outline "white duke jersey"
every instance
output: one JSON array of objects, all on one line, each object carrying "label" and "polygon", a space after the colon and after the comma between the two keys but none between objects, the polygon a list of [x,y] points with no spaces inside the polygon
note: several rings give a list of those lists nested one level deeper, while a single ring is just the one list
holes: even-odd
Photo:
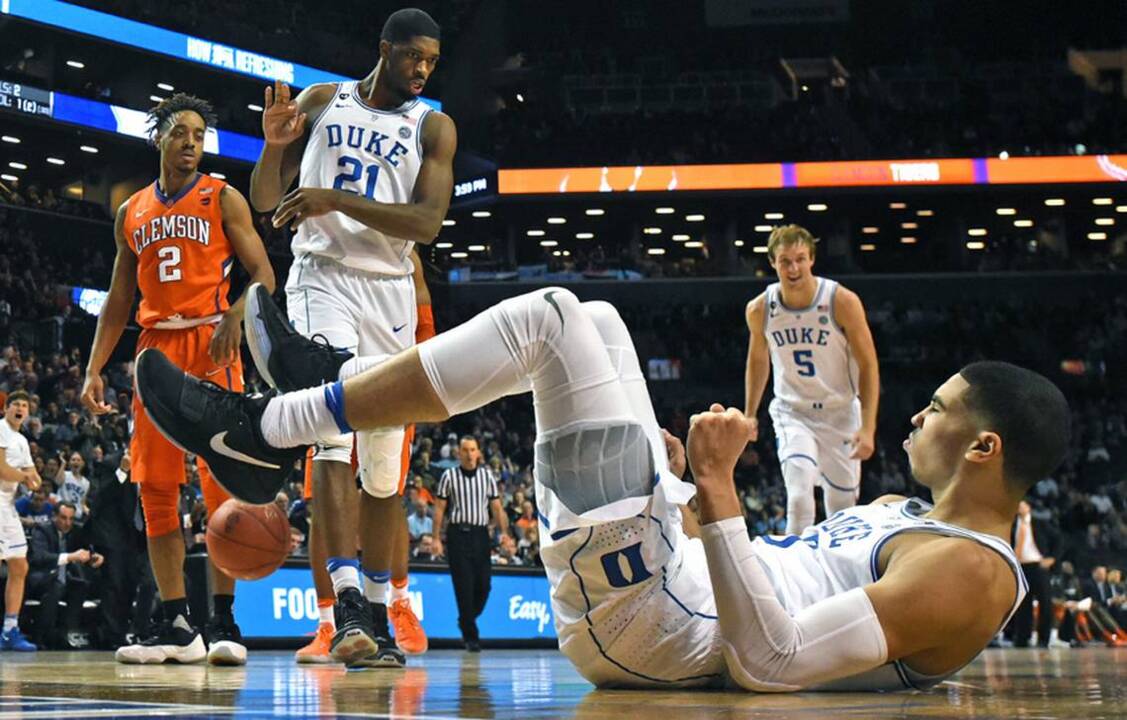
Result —
[{"label": "white duke jersey", "polygon": [[[28,441],[22,434],[12,428],[6,420],[0,418],[0,451],[4,452],[6,461],[9,466],[16,469],[24,469],[34,465],[30,452]],[[15,497],[19,483],[0,480],[0,524],[13,518],[18,522],[14,507]]]},{"label": "white duke jersey", "polygon": [[[1000,619],[999,630],[1008,622],[1026,593],[1027,584],[1016,556],[1009,544],[998,538],[921,516],[932,508],[927,502],[914,498],[888,504],[856,506],[836,513],[820,523],[807,528],[802,535],[762,536],[752,541],[755,553],[770,579],[778,599],[791,616],[823,599],[876,582],[879,578],[878,557],[885,544],[895,536],[906,533],[925,533],[970,539],[998,553],[1007,563],[1014,574],[1016,589],[1014,603],[1006,617]],[[855,676],[832,682],[831,689],[870,690],[924,689],[949,676],[925,676],[896,661]]]},{"label": "white duke jersey", "polygon": [[[301,187],[330,188],[361,195],[381,203],[402,204],[411,202],[416,181],[422,166],[422,129],[425,118],[433,110],[416,98],[393,110],[376,110],[362,103],[358,80],[338,84],[332,100],[313,124],[301,161],[299,181]],[[314,254],[328,257],[344,265],[364,271],[389,275],[410,275],[413,269],[409,256],[414,242],[375,230],[338,211],[302,221],[292,241],[293,255]]]},{"label": "white duke jersey", "polygon": [[836,408],[850,405],[857,396],[858,368],[844,331],[834,320],[834,298],[838,288],[837,281],[816,277],[817,287],[812,303],[804,309],[787,308],[783,303],[779,283],[770,284],[765,292],[763,332],[770,352],[775,397],[796,408]]}]

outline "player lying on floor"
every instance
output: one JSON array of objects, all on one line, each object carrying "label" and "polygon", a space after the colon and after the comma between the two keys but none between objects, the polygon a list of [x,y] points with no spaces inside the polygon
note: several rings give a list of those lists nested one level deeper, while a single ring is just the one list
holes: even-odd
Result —
[{"label": "player lying on floor", "polygon": [[[288,343],[286,357],[323,362],[339,381],[275,397],[236,395],[186,375],[153,350],[138,359],[137,384],[143,403],[158,425],[174,442],[202,455],[232,495],[247,497],[281,484],[293,463],[319,437],[355,429],[441,421],[508,395],[532,390],[536,416],[536,492],[542,528],[541,556],[548,575],[561,650],[587,679],[600,686],[709,686],[732,681],[752,691],[788,691],[806,688],[884,690],[933,685],[971,661],[1014,611],[1026,590],[1019,565],[1005,539],[1024,489],[1057,465],[1069,440],[1067,404],[1055,386],[1035,373],[1002,363],[975,363],[946,381],[912,421],[915,428],[906,445],[914,476],[934,491],[936,506],[891,496],[837,513],[799,536],[748,538],[732,483],[732,468],[748,437],[746,420],[739,411],[715,408],[694,417],[687,448],[698,487],[681,482],[685,454],[673,440],[667,453],[627,329],[611,304],[579,301],[569,290],[549,288],[504,301],[456,328],[391,358],[352,358],[311,343],[301,352]],[[696,490],[700,496],[703,542],[684,535],[680,508]],[[281,314],[266,296],[259,311]]]}]

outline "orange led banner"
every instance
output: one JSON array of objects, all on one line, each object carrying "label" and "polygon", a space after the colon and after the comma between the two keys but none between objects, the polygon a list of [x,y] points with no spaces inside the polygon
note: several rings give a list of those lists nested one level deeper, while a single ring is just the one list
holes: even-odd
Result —
[{"label": "orange led banner", "polygon": [[1127,181],[1127,155],[1094,155],[1096,156],[1036,157],[1011,158],[1004,160],[991,158],[986,161],[990,184],[1047,183],[1051,182],[1076,183]]},{"label": "orange led banner", "polygon": [[499,194],[534,194],[705,190],[782,188],[782,165],[777,163],[763,164],[690,165],[674,166],[636,166],[503,170],[498,171]]},{"label": "orange led banner", "polygon": [[1100,155],[1096,156],[1063,157],[926,159],[826,162],[658,166],[636,166],[524,169],[503,169],[498,171],[499,194],[541,194],[619,192],[662,192],[699,190],[738,190],[875,186],[1003,184],[1027,184],[1073,182],[1106,182],[1127,181],[1127,155]]}]

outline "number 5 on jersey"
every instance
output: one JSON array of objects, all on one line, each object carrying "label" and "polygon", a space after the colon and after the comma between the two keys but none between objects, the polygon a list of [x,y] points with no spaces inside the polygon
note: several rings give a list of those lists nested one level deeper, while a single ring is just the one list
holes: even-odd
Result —
[{"label": "number 5 on jersey", "polygon": [[813,377],[816,373],[816,369],[812,359],[813,350],[795,350],[793,355],[798,375],[804,377]]},{"label": "number 5 on jersey", "polygon": [[161,283],[180,281],[182,274],[179,265],[181,261],[181,251],[179,246],[173,245],[168,245],[163,247],[159,248],[157,254],[161,261],[158,266],[158,276]]}]

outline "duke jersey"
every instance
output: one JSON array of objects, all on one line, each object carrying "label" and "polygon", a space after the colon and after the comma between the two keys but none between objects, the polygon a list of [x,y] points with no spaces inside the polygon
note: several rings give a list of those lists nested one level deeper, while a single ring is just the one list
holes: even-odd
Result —
[{"label": "duke jersey", "polygon": [[201,173],[173,197],[166,197],[156,182],[137,192],[127,202],[123,224],[124,237],[137,257],[137,285],[142,295],[136,321],[144,328],[168,328],[187,327],[218,320],[218,316],[229,308],[230,273],[234,258],[232,247],[224,232],[220,196],[227,183]]},{"label": "duke jersey", "polygon": [[851,405],[857,396],[858,369],[844,331],[834,320],[834,298],[838,288],[837,281],[816,277],[817,287],[812,303],[806,308],[794,309],[784,306],[779,283],[770,284],[765,293],[763,332],[769,349],[773,373],[773,388],[775,397],[795,407],[835,408]]},{"label": "duke jersey", "polygon": [[[0,418],[0,452],[4,452],[6,464],[15,469],[25,469],[34,465],[27,439],[10,425],[6,420]],[[22,530],[14,505],[19,483],[0,479],[0,527],[13,526]]]},{"label": "duke jersey", "polygon": [[[330,188],[361,195],[381,203],[402,204],[411,202],[416,181],[422,166],[422,128],[432,108],[415,98],[392,110],[378,110],[365,105],[360,96],[359,81],[339,83],[332,100],[313,124],[301,162],[299,184],[304,187]],[[409,256],[414,242],[378,231],[338,211],[302,221],[292,241],[293,255],[314,254],[328,257],[344,265],[364,271],[390,275],[410,275],[413,269]]]},{"label": "duke jersey", "polygon": [[[767,573],[779,601],[792,616],[803,609],[832,596],[876,582],[879,578],[878,560],[881,550],[890,539],[905,533],[925,533],[970,539],[998,553],[1007,563],[1014,574],[1016,592],[1013,605],[1006,617],[1000,619],[999,629],[1007,623],[1021,602],[1028,587],[1019,563],[1010,545],[999,538],[923,517],[932,507],[917,498],[886,504],[861,505],[837,512],[822,522],[806,529],[801,536],[761,536],[752,541],[756,556]],[[939,682],[947,676],[923,676],[897,661],[862,674],[833,682],[833,689],[877,690],[921,689]]]}]

